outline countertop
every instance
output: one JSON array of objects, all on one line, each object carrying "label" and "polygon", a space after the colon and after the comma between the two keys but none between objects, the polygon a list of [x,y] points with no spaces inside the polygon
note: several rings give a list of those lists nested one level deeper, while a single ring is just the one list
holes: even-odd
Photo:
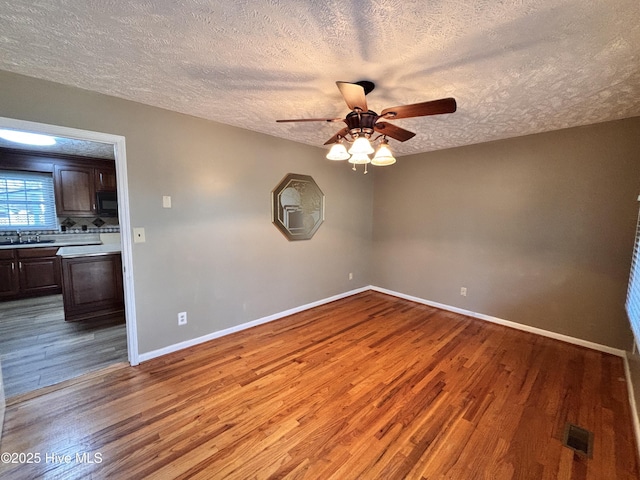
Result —
[{"label": "countertop", "polygon": [[106,255],[121,252],[121,246],[117,243],[107,243],[107,244],[72,246],[64,246],[58,250],[57,255],[61,257],[66,258],[85,256]]},{"label": "countertop", "polygon": [[43,242],[39,243],[35,242],[27,243],[17,243],[2,245],[0,245],[0,250],[9,249],[36,248],[53,247],[65,247],[69,246],[90,245],[99,245],[101,244],[100,240],[92,241],[73,241],[68,241]]},{"label": "countertop", "polygon": [[[0,250],[32,248],[58,248],[65,247],[110,244],[114,243],[120,246],[121,238],[119,232],[101,233],[77,233],[49,234],[45,233],[38,236],[33,232],[29,232],[21,237],[25,243],[18,243],[18,237],[14,234],[0,234]],[[36,236],[40,238],[41,242],[29,241],[30,240],[35,240]],[[4,243],[10,239],[13,239],[14,243]]]}]

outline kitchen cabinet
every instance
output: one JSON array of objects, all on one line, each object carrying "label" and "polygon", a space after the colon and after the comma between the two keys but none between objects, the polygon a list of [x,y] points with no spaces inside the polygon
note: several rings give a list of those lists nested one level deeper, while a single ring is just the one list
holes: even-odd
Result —
[{"label": "kitchen cabinet", "polygon": [[0,298],[14,297],[17,296],[19,289],[19,283],[17,263],[14,249],[7,250],[0,250]]},{"label": "kitchen cabinet", "polygon": [[90,166],[76,165],[56,164],[54,167],[54,188],[56,200],[56,208],[58,216],[79,216],[96,215],[95,195],[94,168]]},{"label": "kitchen cabinet", "polygon": [[61,265],[62,269],[63,301],[66,321],[73,321],[86,320],[103,316],[119,314],[124,311],[124,298],[122,276],[122,266],[120,253],[107,253],[109,254],[85,255],[67,257],[62,256]]},{"label": "kitchen cabinet", "polygon": [[84,217],[97,215],[96,192],[101,191],[116,191],[116,179],[115,166],[111,162],[94,160],[90,161],[70,161],[56,160],[54,167],[54,187],[56,198],[56,207],[58,216],[67,216]]},{"label": "kitchen cabinet", "polygon": [[60,259],[56,256],[57,248],[41,248],[0,249],[0,297],[8,299],[54,294],[61,293]]},{"label": "kitchen cabinet", "polygon": [[32,248],[16,249],[18,264],[20,291],[21,294],[26,296],[56,294],[61,293],[60,258],[55,255],[59,247],[52,248]]},{"label": "kitchen cabinet", "polygon": [[95,187],[96,191],[109,191],[116,192],[116,172],[114,166],[105,165],[101,165],[94,168],[94,179]]},{"label": "kitchen cabinet", "polygon": [[111,160],[73,156],[50,155],[40,152],[22,152],[0,147],[0,168],[8,170],[22,170],[47,173],[53,173],[54,188],[56,205],[56,212],[58,216],[87,217],[97,217],[96,192],[117,192],[115,162]]}]

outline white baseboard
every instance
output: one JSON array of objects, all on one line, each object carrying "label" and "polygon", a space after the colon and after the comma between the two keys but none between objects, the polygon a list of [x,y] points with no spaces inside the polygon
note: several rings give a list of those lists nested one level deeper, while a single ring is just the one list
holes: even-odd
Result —
[{"label": "white baseboard", "polygon": [[328,303],[360,293],[366,291],[370,290],[370,286],[366,286],[304,305],[271,315],[254,320],[246,323],[215,332],[209,334],[145,353],[139,354],[138,361],[142,362],[187,348],[202,343],[269,322],[297,313]]},{"label": "white baseboard", "polygon": [[138,360],[142,362],[227,335],[269,322],[356,294],[369,290],[375,291],[445,310],[498,324],[523,331],[532,333],[611,354],[621,357],[626,359],[626,351],[573,337],[479,313],[401,293],[372,285],[353,290],[281,312],[254,320],[249,322],[205,335],[200,337],[175,344],[159,349],[140,354]]},{"label": "white baseboard", "polygon": [[269,322],[322,305],[366,291],[371,290],[452,312],[493,323],[555,339],[618,356],[623,358],[629,398],[633,421],[633,426],[640,455],[640,420],[634,394],[627,354],[624,350],[617,349],[607,346],[565,335],[479,313],[401,293],[375,286],[368,286],[353,290],[258,319],[196,338],[139,355],[139,361],[143,362],[227,335]]},{"label": "white baseboard", "polygon": [[626,351],[565,335],[537,328],[498,318],[427,300],[374,286],[370,286],[372,290],[437,308],[461,314],[524,331],[555,339],[622,357],[624,365],[628,396],[632,416],[633,426],[637,449],[640,456],[640,418],[638,412],[638,408],[635,398],[633,384],[630,371],[628,356]]},{"label": "white baseboard", "polygon": [[437,308],[453,312],[520,330],[559,340],[621,357],[626,359],[626,351],[577,338],[518,323],[479,313],[474,312],[408,295],[375,286],[370,286],[372,290]]},{"label": "white baseboard", "polygon": [[629,401],[632,417],[633,422],[633,426],[636,442],[636,446],[638,450],[638,454],[640,455],[640,419],[638,413],[638,409],[634,393],[634,388],[629,365],[628,355],[625,351],[624,362],[625,374],[627,386]]}]

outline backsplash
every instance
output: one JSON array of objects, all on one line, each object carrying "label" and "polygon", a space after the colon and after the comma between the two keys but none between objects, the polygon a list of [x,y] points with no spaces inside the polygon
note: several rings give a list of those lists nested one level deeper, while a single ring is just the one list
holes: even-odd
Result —
[{"label": "backsplash", "polygon": [[18,230],[22,236],[43,236],[70,234],[74,235],[81,234],[93,234],[120,233],[118,219],[114,217],[104,218],[91,218],[59,217],[58,220],[60,226],[58,230],[29,230],[22,228],[16,228],[6,231],[0,232],[0,237],[15,237]]},{"label": "backsplash", "polygon": [[92,218],[80,217],[59,217],[58,219],[60,226],[60,232],[65,233],[116,233],[120,231],[117,217]]}]

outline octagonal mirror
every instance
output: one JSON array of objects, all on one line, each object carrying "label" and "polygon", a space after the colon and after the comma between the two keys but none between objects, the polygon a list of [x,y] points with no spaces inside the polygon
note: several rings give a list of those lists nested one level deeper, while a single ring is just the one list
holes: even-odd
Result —
[{"label": "octagonal mirror", "polygon": [[324,195],[311,176],[291,173],[284,177],[272,192],[272,220],[274,224],[290,241],[297,240],[306,240],[312,238],[324,220]]}]

